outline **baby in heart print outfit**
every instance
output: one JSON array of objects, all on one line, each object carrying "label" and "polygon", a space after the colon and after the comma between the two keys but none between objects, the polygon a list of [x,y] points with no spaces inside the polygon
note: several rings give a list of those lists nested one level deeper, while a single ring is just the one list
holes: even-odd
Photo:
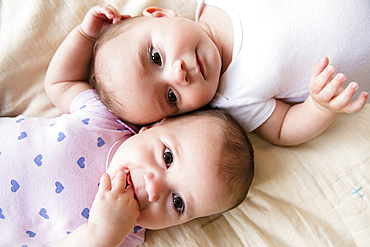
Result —
[{"label": "baby in heart print outfit", "polygon": [[[21,116],[14,118],[0,118],[1,131],[0,154],[0,165],[1,169],[0,178],[0,227],[2,236],[25,236],[18,239],[27,239],[22,244],[30,243],[43,245],[46,241],[53,245],[56,239],[62,238],[87,221],[92,203],[98,190],[98,183],[101,177],[106,171],[106,161],[110,159],[114,152],[110,152],[116,142],[122,142],[136,133],[134,127],[123,123],[102,104],[94,90],[87,90],[79,95],[71,104],[71,114],[64,114],[57,118],[32,118]],[[136,227],[126,241],[131,241],[137,245],[141,244],[144,237],[144,229]],[[49,241],[40,237],[43,233],[47,233]],[[19,225],[23,227],[13,227]]]},{"label": "baby in heart print outfit", "polygon": [[[242,128],[222,110],[204,110],[164,120],[151,127],[144,127],[137,133],[134,127],[124,123],[104,106],[95,90],[90,89],[81,93],[72,101],[70,114],[64,114],[56,118],[35,118],[20,116],[13,118],[0,118],[0,135],[3,139],[0,143],[0,246],[48,246],[57,243],[57,246],[79,246],[92,238],[85,235],[75,238],[73,234],[91,222],[92,217],[99,222],[106,219],[110,224],[106,238],[110,240],[109,234],[119,237],[120,246],[136,246],[143,243],[145,228],[158,229],[180,224],[195,218],[222,212],[235,207],[244,200],[253,177],[253,164],[246,161],[253,158],[253,150]],[[113,192],[121,183],[121,195],[127,195],[137,206],[129,204],[101,204],[93,213],[94,207],[101,197],[101,187],[110,187],[111,180],[103,181],[108,175],[112,178],[112,189],[106,191]],[[232,162],[218,162],[228,158],[234,156],[234,168],[228,168],[238,174],[238,179],[224,172],[220,178],[219,174],[223,166],[229,166]],[[127,177],[117,182],[118,173],[122,173],[129,171]],[[235,148],[244,154],[244,158],[235,158]],[[126,232],[122,233],[116,224],[123,224]],[[115,224],[111,224],[110,216],[116,220]],[[221,152],[227,146],[233,149]],[[238,137],[229,137],[238,132]],[[193,208],[192,213],[188,213],[189,208]],[[126,180],[129,184],[125,190]],[[232,183],[227,182],[233,177]]]}]

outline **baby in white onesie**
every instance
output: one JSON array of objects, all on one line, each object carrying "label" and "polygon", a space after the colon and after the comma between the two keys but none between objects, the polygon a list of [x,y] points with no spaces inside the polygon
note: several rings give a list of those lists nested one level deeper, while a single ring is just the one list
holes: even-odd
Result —
[{"label": "baby in white onesie", "polygon": [[[198,2],[196,22],[177,16],[175,11],[156,7],[149,7],[143,11],[143,17],[130,18],[109,28],[96,43],[92,82],[92,86],[97,89],[103,101],[115,114],[136,124],[144,124],[155,121],[163,117],[190,111],[209,103],[212,107],[225,109],[238,120],[247,132],[254,131],[273,143],[280,145],[294,145],[310,140],[326,129],[340,112],[352,113],[361,109],[367,100],[370,89],[370,50],[369,45],[370,1],[349,1],[345,2],[337,0],[321,1],[274,1],[270,0],[254,1],[231,0],[231,1],[206,0]],[[327,55],[335,66],[330,65]]]}]

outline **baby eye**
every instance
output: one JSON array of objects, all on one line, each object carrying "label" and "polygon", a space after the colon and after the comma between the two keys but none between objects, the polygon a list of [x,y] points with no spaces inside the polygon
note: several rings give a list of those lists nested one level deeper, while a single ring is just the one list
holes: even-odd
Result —
[{"label": "baby eye", "polygon": [[175,105],[176,101],[177,101],[177,97],[175,93],[174,93],[172,89],[169,89],[167,97],[168,101],[170,105]]},{"label": "baby eye", "polygon": [[184,212],[185,205],[182,199],[182,198],[175,194],[173,194],[173,202],[174,208],[180,213],[178,214],[183,214]]},{"label": "baby eye", "polygon": [[162,61],[160,53],[154,48],[151,46],[149,50],[150,56],[151,61],[155,64],[159,66],[162,66]]},{"label": "baby eye", "polygon": [[163,158],[166,164],[167,168],[169,168],[172,164],[173,160],[173,156],[170,150],[166,147],[163,155]]}]

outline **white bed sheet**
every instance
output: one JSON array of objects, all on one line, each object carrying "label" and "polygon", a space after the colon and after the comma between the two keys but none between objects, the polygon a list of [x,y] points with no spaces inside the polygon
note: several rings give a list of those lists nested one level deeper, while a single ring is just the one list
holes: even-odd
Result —
[{"label": "white bed sheet", "polygon": [[[370,246],[370,171],[370,106],[368,103],[364,109],[353,115],[341,114],[327,130],[317,138],[307,143],[294,147],[279,147],[269,143],[253,133],[249,135],[254,146],[256,157],[256,167],[255,178],[248,197],[239,207],[226,213],[194,220],[186,224],[157,231],[147,231],[144,246]],[[0,116],[14,116],[19,115],[51,117],[58,116],[61,112],[51,104],[43,90],[43,81],[47,67],[54,52],[70,30],[79,24],[90,7],[107,2],[115,6],[121,11],[135,15],[139,15],[144,7],[155,5],[176,9],[180,16],[194,19],[196,1],[175,0],[167,1],[134,0],[120,1],[85,1],[63,0],[47,1],[39,0],[27,1],[1,0],[0,8]]]}]

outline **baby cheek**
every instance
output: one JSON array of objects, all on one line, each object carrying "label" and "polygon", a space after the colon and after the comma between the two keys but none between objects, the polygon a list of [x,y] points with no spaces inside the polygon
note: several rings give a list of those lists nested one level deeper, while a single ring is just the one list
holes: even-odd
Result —
[{"label": "baby cheek", "polygon": [[154,209],[149,206],[139,210],[139,212],[136,224],[145,228],[152,229],[156,229],[170,226],[172,222],[169,222],[168,219],[169,219],[168,215],[163,215],[161,211],[158,208]]},{"label": "baby cheek", "polygon": [[[141,226],[147,228],[148,226],[147,222],[145,221],[146,217],[145,218],[145,213],[144,211],[146,210],[140,209],[138,214],[138,218],[137,219],[136,224]],[[148,221],[148,218],[147,219]]]}]

